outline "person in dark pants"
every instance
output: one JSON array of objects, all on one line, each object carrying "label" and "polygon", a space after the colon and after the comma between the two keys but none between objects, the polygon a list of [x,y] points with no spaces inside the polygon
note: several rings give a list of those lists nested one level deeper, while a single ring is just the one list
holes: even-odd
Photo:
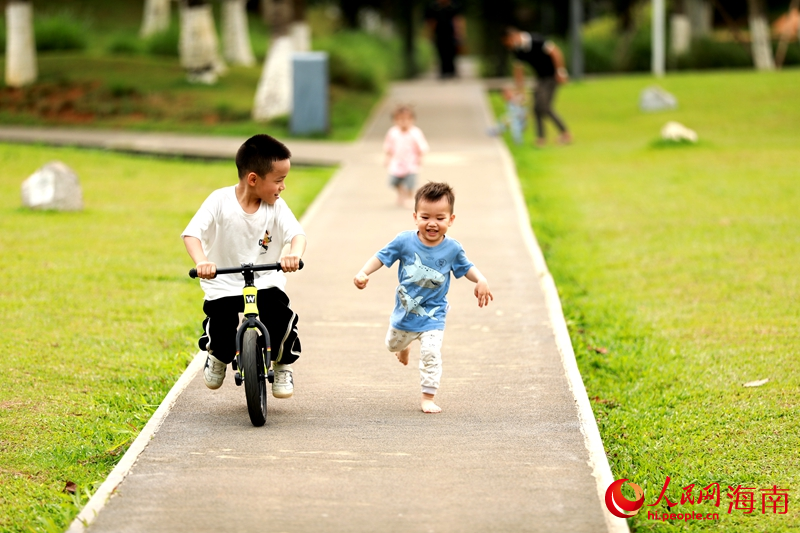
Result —
[{"label": "person in dark pants", "polygon": [[456,77],[455,57],[463,47],[466,31],[466,22],[461,6],[454,1],[448,0],[434,0],[425,8],[425,19],[428,32],[435,44],[439,57],[440,79]]},{"label": "person in dark pants", "polygon": [[561,50],[551,41],[545,39],[539,35],[521,31],[515,28],[508,28],[504,38],[504,44],[511,52],[516,60],[514,66],[514,80],[521,94],[524,90],[524,73],[522,63],[528,63],[537,75],[537,81],[534,96],[533,109],[536,125],[536,142],[538,146],[543,146],[546,142],[544,128],[544,118],[550,118],[560,132],[559,141],[563,144],[569,144],[572,139],[565,123],[552,107],[556,92],[559,86],[568,80],[568,75]]}]

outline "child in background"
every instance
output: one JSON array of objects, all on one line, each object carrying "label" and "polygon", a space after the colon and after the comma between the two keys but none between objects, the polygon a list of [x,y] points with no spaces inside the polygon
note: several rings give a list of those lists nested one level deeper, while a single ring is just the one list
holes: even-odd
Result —
[{"label": "child in background", "polygon": [[385,135],[384,148],[389,176],[390,185],[397,189],[397,205],[405,206],[412,197],[423,154],[429,150],[428,144],[421,130],[414,125],[415,117],[412,107],[405,105],[399,105],[392,114],[394,124]]},{"label": "child in background", "polygon": [[489,134],[493,136],[500,135],[507,130],[511,133],[513,139],[516,144],[522,144],[527,121],[527,112],[524,103],[524,96],[513,89],[509,87],[505,87],[502,92],[506,105],[506,112],[495,127],[489,129]]},{"label": "child in background", "polygon": [[460,243],[445,234],[454,221],[454,192],[447,183],[428,183],[417,191],[413,216],[417,230],[403,231],[374,256],[368,260],[354,278],[354,284],[359,289],[366,288],[370,275],[385,265],[390,267],[399,260],[398,275],[399,284],[396,290],[395,304],[385,341],[388,349],[395,353],[401,364],[408,365],[411,341],[420,339],[420,360],[419,367],[422,393],[421,408],[424,413],[439,413],[442,409],[433,402],[442,374],[441,350],[446,317],[449,307],[447,300],[451,271],[457,279],[463,276],[476,284],[474,291],[479,307],[486,306],[493,297],[486,279],[468,259]]}]

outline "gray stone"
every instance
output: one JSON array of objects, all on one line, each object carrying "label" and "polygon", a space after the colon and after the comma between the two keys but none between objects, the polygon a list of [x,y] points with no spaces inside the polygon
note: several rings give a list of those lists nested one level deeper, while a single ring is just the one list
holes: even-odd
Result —
[{"label": "gray stone", "polygon": [[639,104],[641,111],[655,111],[668,110],[677,108],[677,100],[673,95],[659,87],[653,86],[643,90],[640,96]]},{"label": "gray stone", "polygon": [[65,211],[79,211],[83,209],[82,190],[77,176],[74,171],[65,164],[59,161],[53,161],[44,165],[22,183],[21,190],[23,206],[35,209]]}]

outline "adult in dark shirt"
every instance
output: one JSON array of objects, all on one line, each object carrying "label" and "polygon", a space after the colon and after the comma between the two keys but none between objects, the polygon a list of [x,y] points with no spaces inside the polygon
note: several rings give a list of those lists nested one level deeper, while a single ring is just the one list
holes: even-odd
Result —
[{"label": "adult in dark shirt", "polygon": [[503,43],[511,52],[516,60],[514,64],[514,79],[520,94],[524,94],[524,73],[522,63],[529,64],[536,74],[537,79],[534,95],[533,109],[536,125],[536,145],[543,146],[546,142],[544,130],[544,118],[550,118],[560,132],[559,140],[564,144],[571,143],[571,135],[561,117],[555,113],[552,106],[558,86],[568,80],[568,75],[561,50],[551,41],[545,39],[539,35],[521,31],[515,28],[508,28]]},{"label": "adult in dark shirt", "polygon": [[435,44],[439,58],[440,78],[449,78],[456,76],[455,57],[463,45],[466,32],[466,22],[461,6],[452,0],[432,0],[425,9],[425,19],[428,32]]}]

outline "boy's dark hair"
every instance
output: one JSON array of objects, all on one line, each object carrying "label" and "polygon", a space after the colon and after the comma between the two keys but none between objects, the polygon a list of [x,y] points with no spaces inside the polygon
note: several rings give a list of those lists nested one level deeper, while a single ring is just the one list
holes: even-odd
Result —
[{"label": "boy's dark hair", "polygon": [[425,200],[431,202],[435,202],[444,197],[446,197],[450,206],[450,212],[453,214],[455,197],[453,189],[447,183],[441,182],[429,182],[416,191],[415,197],[415,210],[416,212],[420,200]]},{"label": "boy's dark hair", "polygon": [[258,134],[253,136],[243,143],[237,152],[235,161],[238,171],[238,175],[240,179],[245,177],[248,173],[253,172],[263,178],[273,169],[273,163],[291,158],[291,152],[284,144],[272,137],[266,134]]}]

